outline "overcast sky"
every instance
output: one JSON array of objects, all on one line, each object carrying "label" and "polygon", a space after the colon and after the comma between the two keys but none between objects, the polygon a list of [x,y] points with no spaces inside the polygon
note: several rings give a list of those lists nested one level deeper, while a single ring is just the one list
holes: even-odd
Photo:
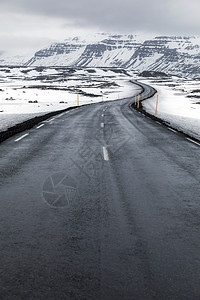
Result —
[{"label": "overcast sky", "polygon": [[200,19],[199,15],[200,9],[200,0],[194,0],[97,0],[15,0],[0,0],[0,37],[1,39],[0,50],[31,49],[36,50],[46,46],[56,41],[62,41],[69,36],[74,35],[74,36],[86,33],[101,32],[144,34],[149,35],[199,35],[200,25]]}]

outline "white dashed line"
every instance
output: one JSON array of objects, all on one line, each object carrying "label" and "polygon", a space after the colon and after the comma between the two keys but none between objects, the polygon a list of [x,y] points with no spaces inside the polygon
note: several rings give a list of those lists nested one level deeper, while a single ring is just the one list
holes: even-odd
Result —
[{"label": "white dashed line", "polygon": [[197,142],[189,138],[186,138],[186,139],[195,144],[199,146],[200,146],[200,143]]},{"label": "white dashed line", "polygon": [[103,153],[104,159],[105,161],[109,161],[108,151],[107,151],[106,147],[103,147]]},{"label": "white dashed line", "polygon": [[37,129],[38,129],[44,126],[44,124],[42,124],[38,126]]},{"label": "white dashed line", "polygon": [[50,122],[56,119],[54,118],[51,119],[47,122]]},{"label": "white dashed line", "polygon": [[102,114],[102,117],[104,117],[104,114]]},{"label": "white dashed line", "polygon": [[[63,113],[63,115],[69,114],[71,111],[66,111],[68,112]],[[74,108],[74,110],[75,110],[75,109]],[[73,110],[72,109],[72,111],[73,111]]]},{"label": "white dashed line", "polygon": [[169,130],[175,133],[177,133],[177,131],[173,129],[168,127]]},{"label": "white dashed line", "polygon": [[25,134],[14,141],[17,142],[21,140],[30,134],[27,134],[29,133]]},{"label": "white dashed line", "polygon": [[162,125],[160,122],[156,121],[157,124]]},{"label": "white dashed line", "polygon": [[104,128],[104,123],[101,123],[101,128]]}]

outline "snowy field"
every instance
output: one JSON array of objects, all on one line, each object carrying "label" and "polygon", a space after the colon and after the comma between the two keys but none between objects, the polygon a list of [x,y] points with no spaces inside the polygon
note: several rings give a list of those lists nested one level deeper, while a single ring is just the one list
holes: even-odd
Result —
[{"label": "snowy field", "polygon": [[172,127],[176,128],[200,140],[200,80],[190,80],[178,78],[173,76],[168,78],[151,78],[137,77],[138,81],[148,84],[155,88],[158,92],[154,97],[150,99],[143,101],[143,106],[150,114],[155,114],[156,103],[157,95],[158,94],[159,98],[158,107],[158,117],[164,120],[169,123]]},{"label": "snowy field", "polygon": [[44,114],[48,112],[60,110],[77,105],[77,94],[79,94],[79,105],[101,102],[103,96],[103,101],[107,101],[120,99],[134,95],[138,91],[138,87],[130,82],[131,77],[119,70],[112,71],[107,69],[82,69],[29,67],[27,68],[0,68],[0,129],[1,131],[35,116]]},{"label": "snowy field", "polygon": [[[42,115],[49,112],[60,110],[77,105],[77,94],[79,94],[79,101],[80,105],[101,102],[103,97],[103,101],[110,101],[133,96],[138,93],[140,89],[129,81],[133,78],[152,86],[158,91],[159,98],[158,111],[158,117],[163,119],[174,127],[183,131],[200,140],[200,80],[188,80],[180,78],[174,76],[165,78],[146,78],[138,76],[135,72],[127,71],[91,68],[86,69],[64,68],[50,68],[34,67],[14,68],[2,67],[0,70],[0,131],[4,130],[18,123],[22,122],[35,116]],[[149,113],[154,114],[155,110],[157,94],[153,98],[143,101],[143,106]]]}]

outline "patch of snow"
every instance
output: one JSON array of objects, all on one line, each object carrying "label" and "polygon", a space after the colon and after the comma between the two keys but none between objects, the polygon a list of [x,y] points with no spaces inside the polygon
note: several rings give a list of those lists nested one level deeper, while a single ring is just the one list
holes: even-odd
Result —
[{"label": "patch of snow", "polygon": [[72,107],[77,105],[77,93],[79,93],[79,101],[80,105],[94,103],[102,101],[102,94],[104,101],[108,101],[120,99],[131,96],[137,93],[138,87],[130,82],[130,77],[125,74],[107,69],[73,69],[72,74],[68,68],[46,68],[22,67],[20,68],[0,68],[0,131],[4,130],[16,124],[31,118],[37,115],[39,115]]},{"label": "patch of snow", "polygon": [[192,80],[177,79],[173,78],[173,82],[168,83],[163,81],[163,84],[160,79],[144,79],[146,80],[140,78],[140,81],[148,84],[154,87],[158,92],[154,97],[150,99],[143,101],[143,106],[145,110],[154,115],[155,114],[157,94],[158,94],[159,98],[158,107],[158,112],[157,116],[170,124],[175,128],[184,132],[200,140],[200,99],[195,98],[195,93],[193,98],[188,98],[188,93],[192,90],[200,88],[200,81]]}]

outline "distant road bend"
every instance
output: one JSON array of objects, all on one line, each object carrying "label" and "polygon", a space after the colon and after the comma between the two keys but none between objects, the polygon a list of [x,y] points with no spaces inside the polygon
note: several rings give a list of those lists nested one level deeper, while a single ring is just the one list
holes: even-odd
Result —
[{"label": "distant road bend", "polygon": [[[193,143],[181,135],[131,109],[130,104],[134,98],[129,98],[121,100],[87,106],[60,114],[39,124],[32,129],[8,139],[0,145],[1,162],[0,167],[0,220],[1,240],[0,244],[1,262],[0,274],[1,278],[1,299],[142,299],[200,299],[200,245],[199,241],[200,211],[200,150],[198,145]],[[144,86],[143,97],[152,92],[151,87]]]}]

